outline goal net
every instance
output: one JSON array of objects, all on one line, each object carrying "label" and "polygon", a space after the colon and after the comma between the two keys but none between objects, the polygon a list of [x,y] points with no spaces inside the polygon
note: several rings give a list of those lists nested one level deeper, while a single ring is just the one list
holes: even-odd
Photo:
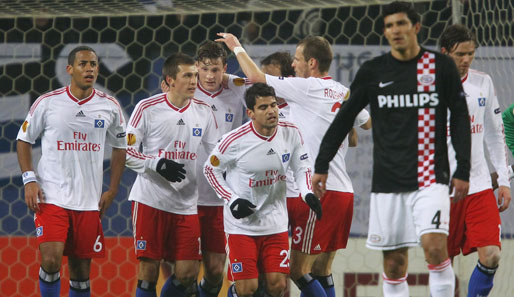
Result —
[{"label": "goal net", "polygon": [[[21,178],[16,156],[16,136],[30,106],[39,95],[69,84],[69,76],[65,71],[67,56],[71,49],[80,44],[92,46],[100,56],[100,74],[95,87],[116,97],[121,102],[127,120],[138,101],[159,92],[162,63],[169,54],[179,51],[194,56],[198,46],[207,40],[214,40],[217,32],[230,32],[238,36],[250,55],[257,61],[277,50],[288,50],[293,53],[297,42],[308,35],[322,35],[330,41],[334,50],[334,59],[330,71],[331,77],[349,86],[362,62],[388,50],[387,41],[382,36],[382,21],[380,17],[380,5],[391,1],[341,0],[321,1],[231,0],[177,1],[165,0],[23,1],[2,1],[0,15],[0,222],[0,296],[36,296],[38,291],[37,281],[39,258],[32,214],[25,205]],[[436,1],[412,1],[422,17],[422,29],[418,37],[421,44],[430,48],[437,48],[437,41],[444,28],[453,22],[463,23],[477,32],[480,44],[473,67],[488,73],[493,77],[502,110],[512,104],[514,69],[514,3],[509,0],[452,0]],[[333,267],[337,296],[381,296],[381,254],[364,248],[368,220],[372,157],[371,133],[359,132],[359,146],[349,151],[347,165],[355,189],[355,209],[350,241],[347,249],[338,253]],[[136,174],[127,168],[124,173],[119,193],[103,220],[107,254],[106,259],[93,260],[91,278],[93,296],[134,296],[137,262],[134,255],[130,217],[131,204],[126,200]],[[491,296],[510,296],[514,291],[514,285],[509,281],[514,257],[514,212],[512,207],[502,214],[502,259]],[[414,248],[410,254],[410,272],[411,296],[428,296],[428,276],[422,252]],[[455,264],[461,296],[465,296],[469,277],[477,258],[459,258]],[[62,272],[62,295],[67,291],[68,269],[64,261]],[[228,72],[242,75],[235,58],[230,56]],[[110,152],[106,152],[104,182],[108,185]],[[34,165],[38,160],[41,152],[39,144],[34,145]],[[300,296],[293,287],[290,296]]]}]

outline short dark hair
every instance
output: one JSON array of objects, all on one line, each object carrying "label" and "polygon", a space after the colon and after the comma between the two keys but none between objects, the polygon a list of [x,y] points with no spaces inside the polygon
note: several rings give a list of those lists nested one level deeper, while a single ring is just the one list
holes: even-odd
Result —
[{"label": "short dark hair", "polygon": [[198,48],[197,55],[197,61],[202,63],[205,59],[214,60],[221,58],[222,64],[223,66],[226,65],[227,57],[227,53],[222,44],[217,42],[212,41],[208,41],[204,43]]},{"label": "short dark hair", "polygon": [[297,46],[304,45],[303,54],[306,62],[307,61],[312,58],[316,59],[319,64],[319,72],[328,72],[333,57],[333,53],[330,45],[328,41],[324,37],[318,36],[309,36],[299,41]]},{"label": "short dark hair", "polygon": [[171,55],[165,60],[162,70],[162,73],[163,77],[167,84],[166,77],[168,76],[173,77],[171,78],[176,79],[176,76],[179,71],[178,67],[180,66],[178,65],[194,65],[195,63],[194,59],[187,55],[180,53],[175,53]]},{"label": "short dark hair", "polygon": [[281,72],[281,76],[285,77],[294,76],[295,74],[294,67],[293,69],[292,64],[293,60],[289,52],[285,51],[280,52],[280,51],[269,55],[263,59],[261,61],[261,65],[267,66],[268,65],[275,65],[279,66]]},{"label": "short dark hair", "polygon": [[73,65],[76,58],[76,54],[81,51],[89,51],[94,53],[97,57],[98,60],[98,56],[95,50],[92,48],[91,47],[82,45],[83,46],[78,46],[71,50],[71,51],[68,55],[68,65]]},{"label": "short dark hair", "polygon": [[444,30],[439,40],[440,48],[445,48],[449,53],[457,45],[463,42],[473,41],[476,49],[478,46],[478,42],[474,33],[469,29],[465,26],[460,24],[451,25]]},{"label": "short dark hair", "polygon": [[255,106],[257,97],[262,97],[271,96],[276,98],[274,88],[264,83],[256,83],[246,90],[245,95],[245,100],[247,108],[253,110]]},{"label": "short dark hair", "polygon": [[400,1],[395,1],[382,7],[382,18],[385,20],[386,17],[393,14],[400,13],[405,13],[413,25],[417,24],[419,21],[419,15],[415,10],[412,4],[408,2]]}]

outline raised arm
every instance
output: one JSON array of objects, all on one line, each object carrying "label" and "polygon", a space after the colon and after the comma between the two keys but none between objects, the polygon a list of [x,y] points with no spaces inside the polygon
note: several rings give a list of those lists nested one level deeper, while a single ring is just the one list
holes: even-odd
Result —
[{"label": "raised arm", "polygon": [[250,57],[243,48],[238,39],[233,34],[227,33],[217,33],[217,35],[221,37],[214,41],[220,42],[224,42],[227,46],[235,55],[238,61],[241,68],[247,77],[253,83],[261,82],[262,83],[266,83],[265,75]]}]

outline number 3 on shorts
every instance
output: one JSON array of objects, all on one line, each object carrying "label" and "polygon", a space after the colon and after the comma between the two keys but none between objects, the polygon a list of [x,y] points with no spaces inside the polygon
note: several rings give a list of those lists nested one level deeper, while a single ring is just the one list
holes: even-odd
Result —
[{"label": "number 3 on shorts", "polygon": [[101,242],[100,243],[100,238],[101,236],[99,235],[96,240],[93,247],[94,252],[100,252],[102,250],[103,246]]},{"label": "number 3 on shorts", "polygon": [[441,223],[440,218],[441,220],[440,215],[441,217],[441,212],[439,209],[435,214],[433,218],[432,219],[431,223],[435,225],[436,225],[436,229],[439,229],[439,227]]},{"label": "number 3 on shorts", "polygon": [[298,244],[301,241],[302,237],[303,230],[302,229],[300,226],[298,226],[295,228],[295,232],[294,236],[293,241],[294,244]]}]

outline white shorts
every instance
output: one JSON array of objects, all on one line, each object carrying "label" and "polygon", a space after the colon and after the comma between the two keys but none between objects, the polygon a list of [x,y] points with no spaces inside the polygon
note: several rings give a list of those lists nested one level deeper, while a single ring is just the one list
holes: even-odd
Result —
[{"label": "white shorts", "polygon": [[422,235],[428,233],[442,233],[448,235],[450,206],[449,189],[447,185],[439,184],[434,184],[429,187],[424,189],[411,192],[397,193],[371,193],[369,226],[366,246],[371,249],[382,250],[393,250],[404,247],[417,246]]}]

